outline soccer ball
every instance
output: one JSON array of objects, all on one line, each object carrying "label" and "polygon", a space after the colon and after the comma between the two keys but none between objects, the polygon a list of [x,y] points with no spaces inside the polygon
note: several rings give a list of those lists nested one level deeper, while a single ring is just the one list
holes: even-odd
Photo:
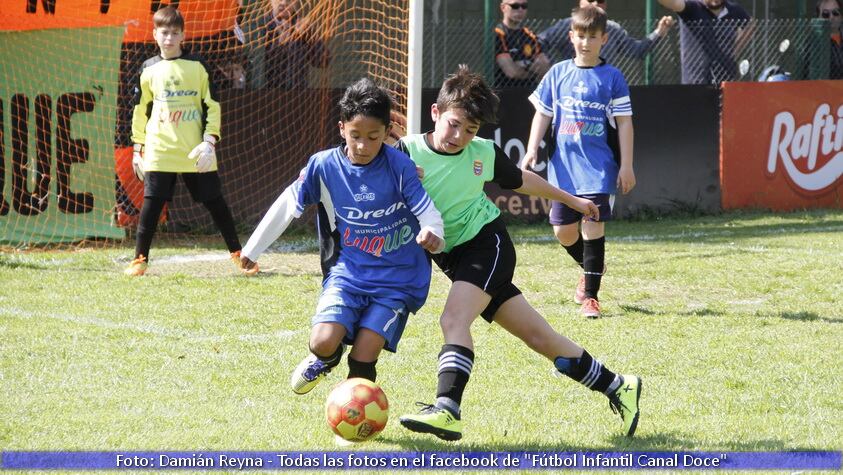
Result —
[{"label": "soccer ball", "polygon": [[360,378],[351,378],[337,385],[328,396],[326,403],[326,415],[327,423],[334,433],[346,440],[356,442],[364,441],[376,435],[385,428],[388,418],[388,400],[383,390],[376,384],[366,379]]}]

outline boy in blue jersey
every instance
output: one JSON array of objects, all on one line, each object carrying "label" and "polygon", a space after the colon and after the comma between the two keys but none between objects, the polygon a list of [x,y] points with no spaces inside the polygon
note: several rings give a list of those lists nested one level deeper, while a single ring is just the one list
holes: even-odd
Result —
[{"label": "boy in blue jersey", "polygon": [[172,199],[177,180],[180,175],[193,198],[208,209],[216,226],[220,230],[233,261],[239,266],[241,247],[231,212],[223,196],[214,147],[220,137],[221,110],[215,94],[209,68],[196,55],[184,54],[181,45],[184,38],[184,19],[178,9],[164,6],[153,15],[153,35],[160,49],[160,54],[144,62],[135,92],[136,96],[132,119],[133,167],[136,175],[144,184],[144,199],[137,229],[135,257],[123,273],[130,276],[143,276],[148,266],[149,252],[159,219],[166,202]]},{"label": "boy in blue jersey", "polygon": [[498,209],[485,194],[484,185],[491,180],[506,189],[562,202],[588,217],[598,219],[598,209],[591,201],[570,194],[553,186],[532,171],[523,171],[491,140],[475,137],[482,124],[496,122],[499,99],[480,76],[462,67],[445,81],[431,110],[434,131],[403,137],[397,147],[409,154],[413,161],[424,170],[422,184],[442,214],[445,227],[445,250],[432,258],[452,282],[440,321],[445,344],[440,351],[437,370],[438,382],[435,402],[431,404],[419,403],[422,407],[420,413],[401,416],[400,423],[412,431],[432,434],[444,440],[459,440],[462,436],[461,400],[472,371],[475,358],[471,326],[479,314],[490,323],[496,323],[553,363],[556,371],[609,398],[610,407],[622,416],[624,435],[633,436],[639,419],[638,402],[641,389],[640,379],[633,375],[622,376],[611,371],[579,345],[556,331],[527,301],[513,282],[516,259],[515,249]]},{"label": "boy in blue jersey", "polygon": [[280,236],[294,217],[299,217],[307,205],[318,205],[318,226],[324,281],[312,326],[309,345],[310,353],[294,371],[291,381],[292,390],[299,395],[309,392],[340,362],[345,343],[353,345],[348,358],[348,378],[359,377],[375,381],[377,360],[382,347],[395,353],[409,314],[417,312],[424,303],[428,294],[431,270],[430,260],[424,250],[438,254],[444,247],[442,218],[422,186],[413,163],[404,154],[384,144],[390,128],[391,99],[388,93],[365,77],[349,87],[340,101],[340,132],[346,144],[313,155],[297,180],[282,193],[262,220],[243,249],[241,259],[244,269],[251,269],[260,254]]},{"label": "boy in blue jersey", "polygon": [[[605,268],[605,222],[611,220],[614,195],[618,189],[626,195],[636,184],[633,168],[633,136],[632,113],[628,87],[621,72],[600,58],[600,50],[607,40],[606,27],[607,17],[604,11],[595,5],[585,5],[574,12],[569,36],[576,52],[575,59],[559,62],[551,68],[529,98],[536,108],[522,169],[533,166],[541,140],[552,120],[555,146],[549,160],[548,181],[569,193],[593,200],[601,210],[599,220],[585,219],[581,213],[559,202],[552,202],[549,220],[560,243],[584,271],[576,287],[574,301],[581,305],[581,314],[591,319],[600,317],[598,293]],[[615,133],[619,143],[620,167],[612,149]]]}]

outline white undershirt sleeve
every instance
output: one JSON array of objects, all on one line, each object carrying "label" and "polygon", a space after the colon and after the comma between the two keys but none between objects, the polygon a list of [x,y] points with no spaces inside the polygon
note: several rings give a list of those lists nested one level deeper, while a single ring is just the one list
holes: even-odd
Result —
[{"label": "white undershirt sleeve", "polygon": [[258,257],[266,250],[268,246],[281,236],[293,219],[300,217],[301,213],[297,208],[297,183],[293,183],[280,195],[270,208],[250,237],[247,243],[242,250],[241,254],[253,261],[257,261]]},{"label": "white undershirt sleeve", "polygon": [[443,240],[442,243],[438,250],[432,252],[435,254],[440,253],[444,247],[444,224],[440,213],[431,201],[430,203],[423,211],[416,215],[422,231],[428,229],[433,234]]}]

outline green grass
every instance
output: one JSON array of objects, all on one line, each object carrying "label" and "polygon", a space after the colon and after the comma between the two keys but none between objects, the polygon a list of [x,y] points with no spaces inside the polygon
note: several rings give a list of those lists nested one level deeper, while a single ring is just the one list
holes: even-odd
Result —
[{"label": "green grass", "polygon": [[[716,451],[841,449],[843,412],[843,211],[784,214],[738,213],[692,218],[610,223],[607,227],[607,274],[600,294],[606,317],[592,322],[581,317],[571,298],[579,272],[545,226],[512,226],[519,257],[516,284],[555,328],[580,343],[614,371],[639,374],[643,377],[642,418],[635,439],[619,437],[620,420],[609,409],[605,398],[551,373],[552,365],[499,328],[478,320],[473,327],[477,358],[463,405],[465,438],[454,445],[406,431],[397,422],[397,415],[415,410],[414,401],[433,399],[436,383],[436,359],[442,340],[437,321],[449,286],[436,269],[428,304],[409,322],[397,354],[383,354],[378,365],[379,381],[391,400],[391,422],[380,438],[354,450],[695,450]],[[267,253],[259,260],[266,272],[251,279],[237,275],[218,240],[202,244],[171,241],[154,245],[149,275],[135,280],[120,274],[131,256],[130,244],[105,250],[0,253],[0,449],[14,450],[337,450],[323,417],[323,401],[338,374],[306,396],[295,396],[289,389],[290,371],[306,353],[310,321],[320,287],[319,259],[311,242],[298,236],[299,250]]]}]

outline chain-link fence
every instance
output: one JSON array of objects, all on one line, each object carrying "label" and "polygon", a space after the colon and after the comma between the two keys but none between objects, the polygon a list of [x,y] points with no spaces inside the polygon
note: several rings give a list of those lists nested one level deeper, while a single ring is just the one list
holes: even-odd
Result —
[{"label": "chain-link fence", "polygon": [[[836,51],[831,40],[828,20],[818,19],[776,19],[745,22],[722,21],[716,24],[676,24],[662,37],[655,33],[655,20],[649,26],[645,20],[623,21],[609,27],[609,40],[600,55],[620,69],[630,85],[643,85],[692,83],[715,84],[725,80],[752,81],[778,73],[788,73],[790,79],[817,79],[840,78],[843,73],[834,60]],[[494,25],[486,25],[482,19],[445,20],[426,25],[424,41],[424,86],[435,88],[462,63],[484,73],[491,84],[495,73],[495,44]],[[574,53],[568,37],[570,19],[531,19],[524,25],[534,32],[552,63],[573,57]]]}]

